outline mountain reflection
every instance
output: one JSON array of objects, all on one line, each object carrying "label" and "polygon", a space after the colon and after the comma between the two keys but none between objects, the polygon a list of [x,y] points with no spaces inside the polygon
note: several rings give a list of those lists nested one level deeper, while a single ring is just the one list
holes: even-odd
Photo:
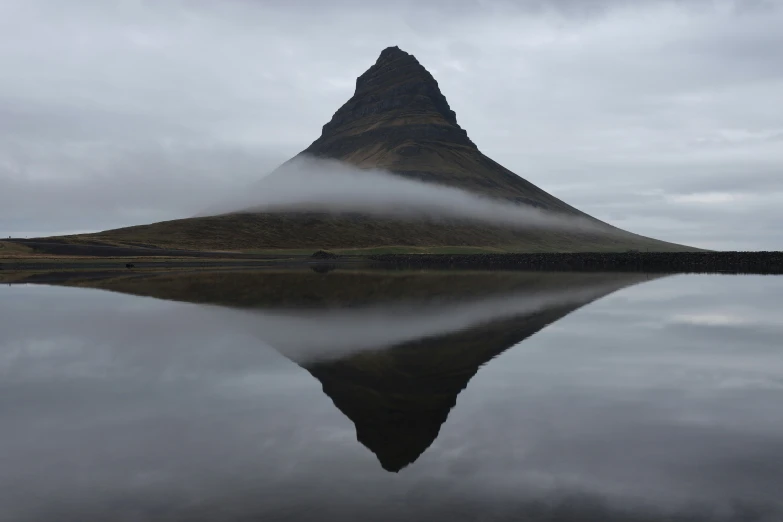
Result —
[{"label": "mountain reflection", "polygon": [[90,277],[77,276],[53,284],[96,288],[156,298],[229,307],[242,313],[230,315],[238,327],[249,331],[306,370],[321,383],[323,391],[355,426],[357,440],[375,454],[384,470],[396,472],[415,461],[433,443],[460,394],[482,365],[569,313],[605,295],[649,278],[642,274],[486,272],[396,272],[339,270],[327,271],[244,271],[98,275]]}]

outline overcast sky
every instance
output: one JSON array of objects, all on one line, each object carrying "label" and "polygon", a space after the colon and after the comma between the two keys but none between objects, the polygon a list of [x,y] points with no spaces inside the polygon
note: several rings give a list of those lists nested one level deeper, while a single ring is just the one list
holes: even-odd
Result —
[{"label": "overcast sky", "polygon": [[574,206],[624,229],[672,241],[719,249],[783,249],[783,0],[702,1],[626,0],[411,0],[378,2],[370,0],[114,0],[2,0],[0,8],[0,235],[29,236],[93,230],[189,216],[255,181],[311,143],[334,112],[352,95],[356,77],[373,64],[382,49],[393,44],[412,54],[435,76],[464,129],[486,155]]}]

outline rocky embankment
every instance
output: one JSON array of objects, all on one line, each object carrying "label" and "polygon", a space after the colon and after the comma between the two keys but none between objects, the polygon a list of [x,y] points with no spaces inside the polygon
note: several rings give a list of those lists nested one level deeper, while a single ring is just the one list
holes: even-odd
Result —
[{"label": "rocky embankment", "polygon": [[390,254],[369,256],[369,260],[378,265],[403,268],[445,268],[511,270],[592,271],[624,271],[662,273],[716,273],[783,274],[783,252],[683,252],[667,253],[627,252],[623,253],[535,253],[501,254]]}]

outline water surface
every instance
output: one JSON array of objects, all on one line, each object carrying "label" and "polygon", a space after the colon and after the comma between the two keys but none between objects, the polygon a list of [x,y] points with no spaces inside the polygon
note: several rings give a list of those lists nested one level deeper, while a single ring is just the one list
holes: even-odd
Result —
[{"label": "water surface", "polygon": [[779,520],[783,512],[783,415],[779,414],[783,390],[782,317],[777,309],[783,278],[767,276],[425,272],[237,272],[118,276],[0,287],[0,521],[173,520],[664,520]]}]

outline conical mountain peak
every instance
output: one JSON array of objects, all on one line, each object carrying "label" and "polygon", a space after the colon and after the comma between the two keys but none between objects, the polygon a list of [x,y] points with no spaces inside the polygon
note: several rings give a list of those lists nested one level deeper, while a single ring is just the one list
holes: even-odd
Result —
[{"label": "conical mountain peak", "polygon": [[[475,148],[467,134],[457,123],[456,115],[441,92],[437,81],[414,56],[396,47],[385,48],[372,66],[357,78],[355,93],[334,115],[324,127],[320,138],[304,151],[310,155],[340,159],[359,164],[377,162],[381,147],[385,152],[396,151],[399,147],[415,145],[404,150],[409,154],[417,151],[416,147],[431,142],[444,142],[454,145]],[[372,159],[367,154],[367,148],[373,148]]]},{"label": "conical mountain peak", "polygon": [[431,75],[414,56],[394,46],[384,49],[379,56],[374,65],[357,78],[355,95],[382,87],[384,83],[405,79],[409,81],[415,78],[421,83],[433,82],[437,89],[437,83]]},{"label": "conical mountain peak", "polygon": [[409,57],[415,59],[412,55],[402,50],[397,46],[391,46],[384,49],[379,56],[378,61],[385,59],[397,57]]},{"label": "conical mountain peak", "polygon": [[381,51],[375,65],[377,65],[397,61],[409,61],[419,63],[416,57],[402,50],[397,46],[390,46]]},{"label": "conical mountain peak", "polygon": [[373,64],[357,78],[354,94],[323,127],[321,136],[301,153],[306,155],[337,160],[363,168],[379,168],[408,178],[455,187],[476,193],[545,209],[573,214],[582,214],[531,184],[483,155],[457,122],[457,118],[432,74],[411,54],[393,45],[384,49]]}]

